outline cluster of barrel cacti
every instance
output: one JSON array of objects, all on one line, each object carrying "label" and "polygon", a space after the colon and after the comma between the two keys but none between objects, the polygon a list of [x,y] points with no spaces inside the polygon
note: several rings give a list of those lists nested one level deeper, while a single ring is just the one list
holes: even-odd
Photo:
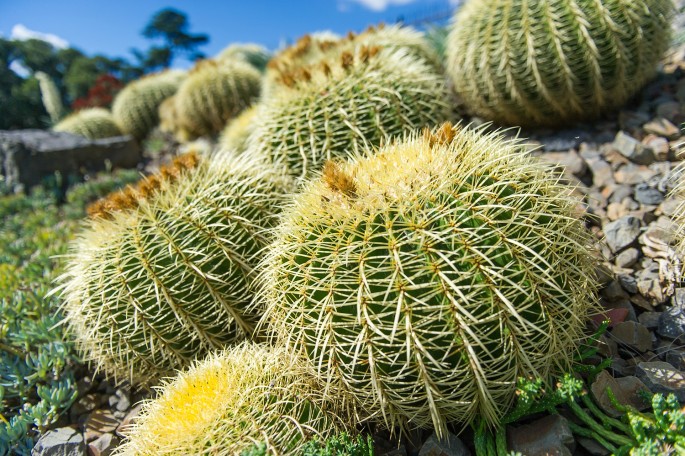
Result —
[{"label": "cluster of barrel cacti", "polygon": [[597,116],[631,97],[649,77],[668,37],[668,0],[603,0],[579,4],[565,0],[470,0],[455,17],[444,63],[417,31],[395,26],[377,27],[341,38],[325,33],[306,36],[265,63],[265,50],[249,45],[229,47],[213,60],[201,62],[187,74],[163,73],[130,84],[115,100],[112,117],[123,133],[142,138],[156,125],[185,141],[200,136],[222,137],[214,154],[184,156],[144,180],[93,205],[81,235],[74,241],[60,288],[69,325],[85,357],[111,377],[149,385],[179,369],[188,369],[164,386],[158,399],[145,404],[142,416],[120,454],[238,454],[261,442],[271,454],[296,454],[307,440],[343,431],[356,433],[353,423],[372,421],[393,431],[432,427],[441,436],[450,424],[468,426],[478,419],[494,426],[514,401],[517,377],[552,378],[570,369],[589,315],[598,312],[592,241],[577,211],[579,202],[553,169],[529,155],[521,143],[491,129],[451,123],[452,97],[447,79],[474,114],[506,124],[541,125]]}]

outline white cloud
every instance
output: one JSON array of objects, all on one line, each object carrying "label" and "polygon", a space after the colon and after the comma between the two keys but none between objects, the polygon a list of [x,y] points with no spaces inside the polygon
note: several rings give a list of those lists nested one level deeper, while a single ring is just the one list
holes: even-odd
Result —
[{"label": "white cloud", "polygon": [[355,2],[361,4],[361,5],[374,11],[381,11],[385,10],[388,6],[395,5],[403,5],[411,3],[417,0],[346,0],[349,2]]},{"label": "white cloud", "polygon": [[40,32],[31,30],[22,24],[16,24],[12,29],[10,39],[25,40],[33,38],[45,41],[57,48],[65,48],[69,47],[69,43],[65,40],[53,34]]}]

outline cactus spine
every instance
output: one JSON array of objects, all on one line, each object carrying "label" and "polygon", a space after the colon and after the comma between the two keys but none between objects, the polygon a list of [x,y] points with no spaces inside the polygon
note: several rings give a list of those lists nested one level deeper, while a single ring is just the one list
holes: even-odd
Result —
[{"label": "cactus spine", "polygon": [[259,252],[267,241],[262,230],[274,224],[276,214],[285,199],[287,183],[267,168],[225,154],[202,162],[192,155],[179,158],[172,166],[163,168],[159,175],[148,177],[137,186],[116,193],[88,208],[91,218],[72,246],[66,273],[61,278],[65,313],[82,352],[100,369],[114,377],[144,383],[188,365],[195,357],[251,335],[260,312],[250,307],[253,293],[252,279]]},{"label": "cactus spine", "polygon": [[597,310],[594,267],[589,248],[591,237],[576,213],[577,201],[548,166],[528,157],[523,146],[498,134],[445,126],[383,147],[376,153],[345,164],[328,162],[320,179],[310,182],[285,213],[264,265],[263,282],[269,307],[267,319],[280,340],[294,352],[307,354],[314,374],[333,385],[340,381],[371,415],[384,416],[388,424],[406,428],[432,426],[441,435],[449,422],[467,423],[480,416],[493,425],[514,401],[517,377],[547,377],[568,368],[582,336],[588,314]]},{"label": "cactus spine", "polygon": [[185,74],[178,71],[167,71],[149,75],[128,84],[122,91],[117,94],[112,106],[112,112],[116,121],[124,132],[131,135],[137,139],[143,139],[159,122],[158,108],[161,103],[176,92]]},{"label": "cactus spine", "polygon": [[410,55],[404,50],[384,50],[377,47],[360,46],[353,52],[344,52],[338,58],[292,72],[281,73],[280,78],[285,87],[263,101],[258,125],[250,137],[248,149],[266,157],[295,176],[304,178],[321,169],[324,161],[333,157],[344,157],[360,152],[367,146],[378,146],[381,142],[414,129],[444,121],[447,117],[446,92],[443,80],[425,62]]},{"label": "cactus spine", "polygon": [[52,128],[54,131],[58,131],[71,133],[91,139],[99,139],[122,135],[122,132],[114,120],[113,116],[108,110],[101,108],[87,108],[69,115]]},{"label": "cactus spine", "polygon": [[218,133],[226,126],[227,121],[234,117],[247,107],[259,96],[261,83],[261,75],[257,70],[247,63],[238,61],[230,62],[219,62],[208,60],[199,63],[191,72],[180,88],[175,98],[176,108],[180,117],[180,123],[191,135],[196,136]]},{"label": "cactus spine", "polygon": [[464,5],[455,16],[447,44],[447,66],[456,90],[473,112],[487,119],[511,125],[559,125],[573,121],[594,118],[625,103],[656,73],[656,65],[669,43],[670,27],[669,23],[673,7],[672,0],[603,0],[578,2],[574,0],[471,0]]},{"label": "cactus spine", "polygon": [[234,456],[248,450],[257,442],[265,442],[267,454],[300,455],[305,443],[315,437],[325,439],[344,429],[343,423],[323,401],[317,384],[304,374],[300,361],[289,356],[283,350],[245,343],[195,364],[172,381],[164,385],[158,398],[144,404],[141,414],[125,443],[117,451],[117,456],[172,455],[197,455]]}]

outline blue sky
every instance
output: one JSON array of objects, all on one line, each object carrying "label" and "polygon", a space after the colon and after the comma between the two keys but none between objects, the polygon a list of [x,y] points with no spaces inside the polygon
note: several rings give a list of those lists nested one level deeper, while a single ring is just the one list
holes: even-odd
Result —
[{"label": "blue sky", "polygon": [[[211,43],[201,48],[207,55],[213,55],[232,42],[257,42],[272,50],[308,32],[327,29],[343,35],[350,30],[358,31],[371,24],[380,22],[393,23],[400,16],[413,20],[448,11],[458,0],[230,0],[218,1],[186,0],[165,1],[159,0],[122,0],[105,2],[100,0],[0,0],[0,35],[6,38],[30,36],[34,32],[49,34],[48,40],[78,48],[90,55],[97,53],[132,58],[129,50],[134,47],[145,51],[152,43],[139,34],[154,13],[165,7],[173,7],[185,13],[190,18],[190,32],[208,33]],[[185,66],[181,61],[178,66]]]}]

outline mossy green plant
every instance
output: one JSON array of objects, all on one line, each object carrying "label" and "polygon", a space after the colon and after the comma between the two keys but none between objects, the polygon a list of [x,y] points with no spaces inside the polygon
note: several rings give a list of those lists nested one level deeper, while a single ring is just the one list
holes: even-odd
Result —
[{"label": "mossy green plant", "polygon": [[206,60],[198,63],[181,86],[175,97],[176,108],[179,118],[179,123],[192,137],[196,137],[218,133],[225,127],[228,121],[236,116],[253,102],[259,95],[261,87],[261,76],[258,70],[247,63],[239,61],[225,62],[219,62],[211,60]]},{"label": "mossy green plant", "polygon": [[108,110],[101,108],[86,108],[69,115],[53,127],[53,131],[67,132],[82,136],[91,139],[99,139],[123,135],[123,133]]},{"label": "mossy green plant", "polygon": [[86,225],[72,244],[65,272],[60,278],[61,285],[54,291],[63,295],[66,320],[74,335],[80,351],[95,367],[118,380],[130,380],[134,383],[147,383],[190,364],[195,357],[251,336],[261,312],[251,306],[254,292],[253,279],[260,252],[268,240],[264,231],[275,223],[277,213],[287,196],[290,183],[267,167],[226,154],[202,160],[194,155],[180,156],[173,164],[146,178],[135,187],[129,187],[89,206]]},{"label": "mossy green plant", "polygon": [[493,426],[514,402],[517,378],[533,376],[549,380],[552,375],[567,371],[582,340],[588,316],[598,311],[591,236],[578,215],[578,201],[550,166],[528,156],[521,142],[493,133],[445,124],[441,128],[412,135],[382,147],[374,154],[344,163],[328,162],[320,179],[309,182],[285,212],[263,266],[262,281],[269,310],[265,318],[280,342],[294,353],[306,353],[314,374],[329,385],[341,384],[368,413],[403,429],[432,426],[439,435],[445,434],[447,423],[469,423],[478,418]]},{"label": "mossy green plant", "polygon": [[159,122],[159,116],[158,109],[161,103],[176,92],[181,82],[185,77],[185,73],[177,70],[169,70],[145,76],[128,84],[117,95],[113,102],[112,112],[116,122],[124,132],[131,135],[141,141]]},{"label": "mossy green plant", "polygon": [[260,120],[249,140],[248,152],[266,157],[277,166],[286,170],[294,177],[307,178],[320,171],[326,159],[351,156],[415,129],[445,121],[448,115],[447,93],[443,79],[428,64],[401,49],[391,50],[377,47],[359,46],[352,52],[344,52],[337,58],[291,72],[281,73],[279,77],[284,88],[261,101]]},{"label": "mossy green plant", "polygon": [[562,125],[570,122],[591,119],[621,106],[639,91],[646,82],[656,74],[656,66],[669,43],[671,18],[673,10],[673,0],[603,0],[578,2],[571,0],[470,0],[456,13],[447,42],[447,68],[457,92],[472,112],[486,119],[509,125],[524,126]]},{"label": "mossy green plant", "polygon": [[346,429],[346,422],[335,414],[335,408],[325,402],[316,381],[306,375],[300,360],[290,356],[283,350],[250,343],[243,344],[212,355],[204,361],[194,363],[192,367],[161,387],[159,397],[144,404],[141,413],[129,435],[128,439],[115,453],[119,456],[207,455],[220,456],[231,456],[250,453],[256,443],[260,443],[258,455],[301,455],[304,447],[313,439],[325,439]]}]

